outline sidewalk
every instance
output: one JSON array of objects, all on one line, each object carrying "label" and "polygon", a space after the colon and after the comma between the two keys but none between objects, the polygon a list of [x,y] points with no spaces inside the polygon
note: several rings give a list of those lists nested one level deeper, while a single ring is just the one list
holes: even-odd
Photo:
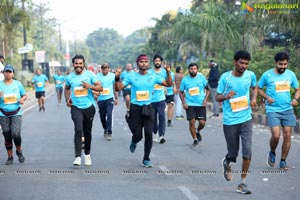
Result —
[{"label": "sidewalk", "polygon": [[[266,115],[261,113],[258,111],[254,112],[252,112],[252,116],[253,122],[261,125],[268,126],[267,116]],[[300,120],[297,120],[296,125],[294,128],[294,133],[299,134],[300,134],[299,121]],[[212,111],[212,106],[213,106],[211,102],[208,102],[208,104],[207,108],[211,111]]]}]

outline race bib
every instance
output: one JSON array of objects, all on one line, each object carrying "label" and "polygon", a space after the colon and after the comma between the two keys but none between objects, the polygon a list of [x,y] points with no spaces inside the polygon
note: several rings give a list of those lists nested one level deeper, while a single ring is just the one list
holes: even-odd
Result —
[{"label": "race bib", "polygon": [[57,79],[56,84],[61,84],[61,82],[62,81],[58,80]]},{"label": "race bib", "polygon": [[275,88],[276,92],[290,92],[290,85],[289,81],[278,81],[276,82],[275,83]]},{"label": "race bib", "polygon": [[103,88],[103,92],[102,90],[101,95],[109,95],[110,93],[110,89],[108,88]]},{"label": "race bib", "polygon": [[136,97],[137,101],[148,101],[149,99],[149,91],[136,91]]},{"label": "race bib", "polygon": [[81,87],[75,87],[74,90],[74,96],[77,97],[81,97],[88,96],[88,89]]},{"label": "race bib", "polygon": [[164,88],[164,86],[157,84],[154,85],[154,90],[163,90]]},{"label": "race bib", "polygon": [[7,94],[9,95],[4,95],[4,104],[12,104],[17,103],[17,95],[15,94]]},{"label": "race bib", "polygon": [[188,91],[190,95],[191,96],[195,96],[200,94],[200,92],[199,87],[192,87],[194,88],[190,88]]},{"label": "race bib", "polygon": [[42,82],[38,82],[37,85],[37,87],[43,87],[43,83]]},{"label": "race bib", "polygon": [[234,112],[238,112],[243,110],[248,109],[248,100],[246,96],[243,96],[236,98],[228,100],[230,101],[231,108],[233,113]]}]

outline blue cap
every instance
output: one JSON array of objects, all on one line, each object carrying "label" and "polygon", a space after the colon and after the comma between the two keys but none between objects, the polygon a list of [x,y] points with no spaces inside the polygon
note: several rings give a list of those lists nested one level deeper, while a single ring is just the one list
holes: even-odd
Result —
[{"label": "blue cap", "polygon": [[14,72],[14,68],[13,67],[11,64],[7,64],[4,68],[3,72],[4,70],[4,72],[7,71]]}]

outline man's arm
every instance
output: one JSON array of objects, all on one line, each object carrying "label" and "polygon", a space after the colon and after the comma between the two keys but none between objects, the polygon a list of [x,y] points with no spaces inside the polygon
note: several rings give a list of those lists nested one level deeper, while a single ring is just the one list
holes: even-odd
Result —
[{"label": "man's arm", "polygon": [[299,105],[298,104],[298,100],[300,95],[300,92],[299,87],[297,88],[295,88],[295,92],[294,97],[292,101],[292,105],[295,106]]},{"label": "man's arm", "polygon": [[252,98],[250,103],[251,107],[255,107],[256,105],[257,95],[258,91],[257,93],[258,89],[257,88],[259,87],[256,86],[254,87],[252,87],[251,90]]}]

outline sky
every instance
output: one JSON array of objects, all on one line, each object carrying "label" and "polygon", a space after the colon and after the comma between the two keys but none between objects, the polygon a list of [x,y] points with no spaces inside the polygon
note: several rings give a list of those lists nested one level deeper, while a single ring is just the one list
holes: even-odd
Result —
[{"label": "sky", "polygon": [[58,19],[61,25],[61,32],[64,39],[70,40],[85,39],[88,34],[100,28],[113,28],[120,34],[125,37],[137,30],[145,27],[149,27],[155,24],[152,18],[157,18],[161,19],[161,16],[172,10],[178,10],[180,7],[184,9],[188,8],[192,0],[32,0],[37,4],[45,4],[51,9],[45,17],[54,17]]}]

